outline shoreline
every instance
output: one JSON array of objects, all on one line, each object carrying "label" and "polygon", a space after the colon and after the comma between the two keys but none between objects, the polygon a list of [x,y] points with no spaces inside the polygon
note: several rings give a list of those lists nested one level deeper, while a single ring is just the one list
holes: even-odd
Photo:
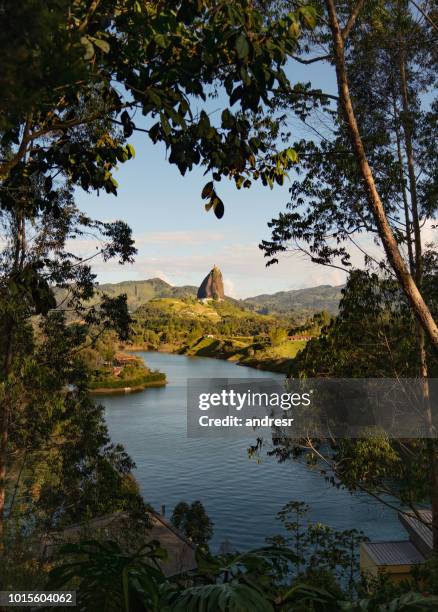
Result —
[{"label": "shoreline", "polygon": [[[246,362],[234,361],[222,354],[218,354],[216,355],[201,356],[203,357],[225,361],[238,365],[252,368],[253,369],[270,372],[274,374],[284,374],[286,377],[288,372],[281,368],[282,365],[286,366],[287,362],[292,361],[289,359],[282,360],[278,363],[279,369],[272,369],[272,363],[254,360]],[[136,344],[138,345],[126,346],[122,349],[127,352],[142,352],[155,351],[160,353],[181,355],[194,358],[199,357],[196,355],[191,355],[181,351],[181,349],[173,350],[167,349],[162,347],[167,347],[170,345],[161,345],[157,348],[144,345]]]},{"label": "shoreline", "polygon": [[155,381],[142,385],[122,387],[113,388],[105,387],[97,388],[88,390],[89,394],[94,395],[124,394],[140,392],[148,388],[161,387],[165,386],[167,384],[167,380],[165,379],[161,381]]}]

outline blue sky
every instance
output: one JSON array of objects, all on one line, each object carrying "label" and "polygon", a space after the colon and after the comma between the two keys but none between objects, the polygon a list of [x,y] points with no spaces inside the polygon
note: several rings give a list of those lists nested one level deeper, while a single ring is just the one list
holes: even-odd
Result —
[{"label": "blue sky", "polygon": [[[240,297],[323,284],[341,284],[345,278],[342,272],[312,264],[297,255],[285,255],[278,265],[266,268],[262,252],[258,248],[259,240],[270,237],[266,222],[283,210],[288,199],[288,182],[282,187],[277,186],[272,190],[257,184],[248,190],[238,190],[225,180],[220,183],[220,194],[225,204],[225,214],[222,220],[205,211],[200,192],[207,179],[200,168],[182,177],[175,166],[165,160],[165,148],[161,145],[153,145],[145,134],[137,133],[130,139],[136,150],[136,158],[120,166],[115,176],[119,184],[119,192],[117,197],[102,193],[98,196],[78,191],[77,198],[79,207],[91,216],[104,220],[123,219],[131,226],[138,250],[135,264],[120,266],[113,262],[95,261],[93,268],[100,282],[118,282],[122,280],[138,280],[158,276],[174,285],[191,284],[198,285],[214,264],[222,269],[227,294]],[[295,66],[289,70],[289,76],[297,81],[311,80],[313,85],[326,91],[334,91],[335,85],[333,72],[328,65]]]}]

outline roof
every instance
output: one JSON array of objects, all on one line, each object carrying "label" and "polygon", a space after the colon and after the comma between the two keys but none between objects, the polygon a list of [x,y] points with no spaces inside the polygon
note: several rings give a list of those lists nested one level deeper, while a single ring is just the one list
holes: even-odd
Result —
[{"label": "roof", "polygon": [[[158,540],[160,544],[168,553],[168,558],[159,563],[163,572],[168,577],[177,575],[191,570],[196,569],[195,546],[164,517],[149,511],[149,517],[151,524],[151,528],[145,532],[150,540]],[[129,521],[129,515],[125,511],[101,516],[82,523],[73,524],[59,532],[49,534],[43,544],[44,556],[51,557],[62,542],[75,540],[91,530],[102,530],[107,536],[111,536],[111,527],[123,521]]]},{"label": "roof", "polygon": [[138,357],[124,353],[118,352],[120,353],[116,353],[114,357],[114,361],[118,361],[120,362],[124,361],[127,362],[131,362],[138,361]]},{"label": "roof", "polygon": [[411,565],[418,564],[424,562],[424,557],[410,541],[398,541],[394,542],[367,542],[362,544],[363,548],[374,562],[377,566],[388,566]]},{"label": "roof", "polygon": [[418,513],[424,522],[420,521],[413,512],[405,513],[399,513],[399,520],[408,532],[410,540],[425,557],[429,557],[432,553],[433,549],[432,514],[431,510],[420,510]]},{"label": "roof", "polygon": [[166,519],[160,515],[152,515],[152,521],[151,538],[159,541],[161,546],[167,550],[168,554],[168,558],[160,564],[163,571],[166,576],[174,576],[197,568],[194,545],[188,540]]}]

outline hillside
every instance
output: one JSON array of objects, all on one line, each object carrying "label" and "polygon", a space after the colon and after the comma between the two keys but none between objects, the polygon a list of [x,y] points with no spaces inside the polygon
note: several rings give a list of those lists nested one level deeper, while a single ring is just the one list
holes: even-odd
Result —
[{"label": "hillside", "polygon": [[285,313],[293,311],[302,314],[310,314],[320,311],[325,310],[332,314],[337,314],[343,286],[320,285],[316,287],[278,292],[273,294],[264,294],[242,300],[245,306],[257,311],[267,313]]},{"label": "hillside", "polygon": [[[325,310],[332,314],[337,314],[342,286],[321,285],[316,287],[278,292],[273,294],[263,294],[241,300],[237,300],[227,297],[228,301],[239,304],[248,309],[266,314],[295,314],[299,316],[307,316],[319,311]],[[103,284],[98,286],[98,293],[105,293],[111,296],[115,296],[123,293],[127,294],[129,307],[132,312],[145,303],[156,298],[174,298],[179,299],[191,296],[196,297],[198,288],[190,285],[180,286],[173,286],[159,278]]]},{"label": "hillside", "polygon": [[156,298],[162,298],[166,297],[175,298],[180,298],[188,296],[196,296],[198,287],[192,286],[185,286],[175,287],[159,278],[152,278],[152,279],[133,281],[125,281],[118,283],[99,284],[97,293],[104,293],[112,297],[126,292],[128,299],[128,303],[130,310],[135,310],[144,303]]},{"label": "hillside", "polygon": [[[291,362],[299,350],[305,346],[305,340],[297,339],[291,335],[298,329],[292,315],[266,315],[248,309],[241,303],[225,300],[200,301],[192,297],[178,298],[155,298],[142,305],[134,314],[132,344],[124,347],[129,350],[151,349],[196,356],[212,357],[237,362],[259,368],[287,373]],[[316,334],[320,331],[317,325],[311,333]]]}]

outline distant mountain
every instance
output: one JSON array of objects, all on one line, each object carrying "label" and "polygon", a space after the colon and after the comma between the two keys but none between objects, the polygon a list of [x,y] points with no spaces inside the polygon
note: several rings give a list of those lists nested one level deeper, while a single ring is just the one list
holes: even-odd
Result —
[{"label": "distant mountain", "polygon": [[337,314],[343,286],[320,285],[316,287],[295,290],[283,291],[272,294],[263,294],[243,300],[244,305],[252,309],[266,314],[275,312],[282,313],[296,311],[310,313],[325,310],[332,314]]},{"label": "distant mountain", "polygon": [[[311,314],[318,311],[326,310],[332,314],[336,314],[341,296],[342,285],[338,286],[321,285],[316,287],[296,290],[283,291],[272,294],[263,294],[237,301],[231,298],[224,298],[230,301],[238,303],[248,309],[266,314],[285,313],[295,312],[301,314]],[[156,298],[162,298],[166,297],[179,298],[190,296],[197,297],[198,287],[189,285],[181,286],[173,286],[159,278],[151,278],[153,279],[124,281],[119,283],[100,284],[97,289],[98,293],[104,293],[111,296],[115,296],[123,293],[127,293],[130,310],[135,310],[144,303]]]},{"label": "distant mountain", "polygon": [[134,310],[144,303],[156,298],[168,297],[179,298],[187,296],[196,296],[198,288],[190,285],[175,287],[159,278],[152,278],[152,279],[133,281],[125,281],[118,283],[110,283],[102,284],[97,287],[97,293],[104,293],[112,297],[125,293],[127,294],[128,304],[131,310]]}]

